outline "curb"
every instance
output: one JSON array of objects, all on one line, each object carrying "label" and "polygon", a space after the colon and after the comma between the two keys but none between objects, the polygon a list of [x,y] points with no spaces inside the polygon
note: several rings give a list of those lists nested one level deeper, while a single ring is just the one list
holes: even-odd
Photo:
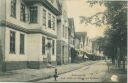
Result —
[{"label": "curb", "polygon": [[[95,62],[88,64],[82,64],[84,65],[78,68],[75,68],[75,69],[63,72],[58,72],[58,76],[59,75],[73,71],[77,70],[84,67],[85,66],[91,65],[96,63],[93,63]],[[35,82],[41,80],[48,79],[52,77],[53,77],[54,73],[53,75],[48,75],[47,77],[34,79],[26,81],[29,82]]]}]

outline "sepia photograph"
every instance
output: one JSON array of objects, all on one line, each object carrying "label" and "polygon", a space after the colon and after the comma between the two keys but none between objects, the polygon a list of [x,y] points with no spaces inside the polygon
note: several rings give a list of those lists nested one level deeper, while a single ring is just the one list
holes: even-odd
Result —
[{"label": "sepia photograph", "polygon": [[58,83],[92,83],[96,82],[103,83],[127,83],[127,22],[127,13],[128,5],[127,7],[128,1],[126,0],[0,0],[0,82],[25,82]]}]

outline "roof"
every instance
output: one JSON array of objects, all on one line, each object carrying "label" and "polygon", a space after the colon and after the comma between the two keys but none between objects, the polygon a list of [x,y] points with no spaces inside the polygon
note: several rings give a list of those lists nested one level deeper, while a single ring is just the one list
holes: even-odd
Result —
[{"label": "roof", "polygon": [[[22,0],[28,4],[33,4],[36,2],[38,2],[42,4],[42,5],[48,9],[53,13],[56,15],[61,15],[61,13],[58,9],[57,11],[57,7],[56,9],[52,4],[47,1],[49,0]],[[30,3],[30,2],[31,2],[32,3]]]}]

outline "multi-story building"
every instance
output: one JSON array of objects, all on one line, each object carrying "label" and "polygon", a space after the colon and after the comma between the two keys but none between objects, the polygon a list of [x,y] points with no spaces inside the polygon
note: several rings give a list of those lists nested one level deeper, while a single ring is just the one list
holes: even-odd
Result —
[{"label": "multi-story building", "polygon": [[[0,0],[0,7],[1,5],[0,14],[0,53],[1,65],[4,70],[19,69],[28,67],[31,68],[39,68],[43,66],[44,66],[45,61],[46,63],[48,62],[51,64],[56,64],[56,50],[57,30],[57,16],[59,16],[61,14],[58,9],[58,4],[59,4],[57,0]],[[64,23],[62,27],[66,27]],[[67,34],[63,37],[67,38]]]},{"label": "multi-story building", "polygon": [[75,30],[74,19],[72,18],[70,18],[68,19],[69,23],[68,36],[68,42],[69,46],[68,44],[69,54],[69,60],[71,63],[71,55],[72,57],[74,53],[73,53],[75,49],[74,43],[75,45],[74,41],[75,42],[74,40],[75,36]]},{"label": "multi-story building", "polygon": [[77,39],[78,37],[80,40],[80,45],[79,52],[79,56],[83,57],[81,56],[83,56],[85,51],[84,52],[85,46],[84,47],[85,43],[85,38],[87,37],[87,33],[85,32],[76,32]]},{"label": "multi-story building", "polygon": [[92,54],[92,40],[87,36],[85,39],[84,47],[86,47],[84,49],[86,53],[91,54]]},{"label": "multi-story building", "polygon": [[[74,41],[75,39],[74,43],[75,41],[74,47],[75,45],[75,53],[72,57],[72,58],[70,59],[74,61],[71,62],[79,62],[83,61],[85,51],[84,50],[85,46],[84,48],[85,39],[87,34],[86,32],[75,32],[75,36]],[[72,59],[76,59],[74,60]]]},{"label": "multi-story building", "polygon": [[58,26],[57,29],[58,27],[57,32],[57,64],[59,65],[63,64],[67,64],[69,62],[68,49],[68,19],[66,11],[67,7],[66,9],[66,4],[64,0],[60,0],[62,4],[59,6],[59,8],[62,14],[58,17],[58,21],[57,22]]},{"label": "multi-story building", "polygon": [[80,38],[76,36],[76,35],[75,33],[74,42],[74,50],[72,50],[71,61],[73,63],[78,61],[79,59],[78,60],[79,55],[80,45]]},{"label": "multi-story building", "polygon": [[95,56],[95,59],[101,59],[99,58],[103,57],[103,50],[101,44],[103,43],[98,44],[100,43],[95,40],[93,40],[92,43],[92,52]]}]

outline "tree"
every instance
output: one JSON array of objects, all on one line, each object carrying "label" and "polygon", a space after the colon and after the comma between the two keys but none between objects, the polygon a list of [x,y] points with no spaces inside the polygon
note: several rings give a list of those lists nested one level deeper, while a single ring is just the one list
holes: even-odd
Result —
[{"label": "tree", "polygon": [[[92,8],[93,6],[93,5],[97,4],[106,6],[107,10],[104,12],[100,12],[90,17],[81,16],[80,19],[81,17],[81,23],[89,24],[93,24],[97,26],[100,26],[104,24],[109,25],[107,31],[106,29],[104,40],[105,40],[104,43],[104,52],[106,55],[110,55],[111,59],[112,57],[112,61],[113,63],[115,59],[116,61],[117,59],[119,67],[120,61],[123,61],[123,69],[125,69],[125,58],[127,54],[127,1],[88,1],[88,2]],[[121,52],[118,52],[119,51]]]}]

